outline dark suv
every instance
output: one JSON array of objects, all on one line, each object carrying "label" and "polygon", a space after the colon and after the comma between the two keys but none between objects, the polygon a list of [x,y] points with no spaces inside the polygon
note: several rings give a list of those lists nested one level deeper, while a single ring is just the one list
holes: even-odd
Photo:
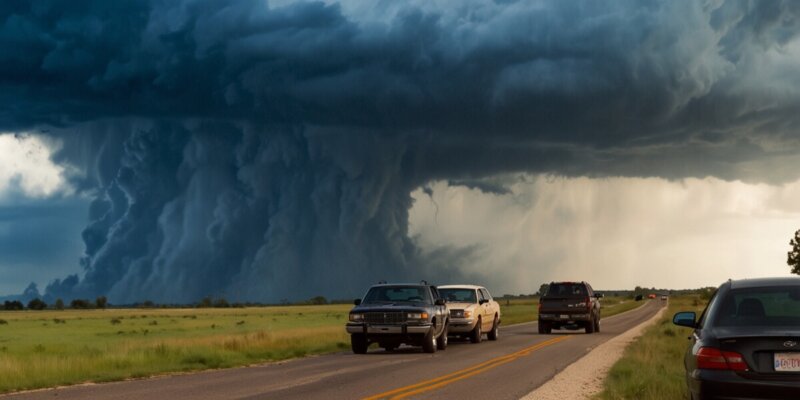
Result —
[{"label": "dark suv", "polygon": [[540,334],[549,334],[554,329],[577,329],[584,328],[586,333],[599,332],[600,328],[601,307],[599,299],[603,297],[602,294],[596,294],[587,282],[551,282],[545,295],[540,298],[538,322],[538,330]]},{"label": "dark suv", "polygon": [[449,315],[445,304],[436,287],[423,282],[419,284],[379,284],[371,287],[363,299],[355,299],[355,307],[350,312],[346,330],[351,336],[352,351],[357,354],[364,354],[371,343],[377,343],[387,351],[392,351],[402,344],[421,346],[425,352],[434,353],[437,349],[444,350],[447,346]]},{"label": "dark suv", "polygon": [[720,286],[699,318],[692,312],[677,313],[672,320],[676,324],[694,329],[684,360],[687,382],[691,399],[800,399],[800,277],[782,277],[728,281]]}]

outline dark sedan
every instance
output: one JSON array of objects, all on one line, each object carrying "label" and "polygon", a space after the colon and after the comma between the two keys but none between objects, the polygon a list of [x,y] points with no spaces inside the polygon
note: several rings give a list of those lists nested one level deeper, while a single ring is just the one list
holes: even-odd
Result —
[{"label": "dark sedan", "polygon": [[699,318],[692,312],[682,312],[675,315],[672,321],[677,325],[693,328],[692,343],[685,355],[686,378],[692,399],[800,399],[800,278],[788,277],[729,281],[720,286]]}]

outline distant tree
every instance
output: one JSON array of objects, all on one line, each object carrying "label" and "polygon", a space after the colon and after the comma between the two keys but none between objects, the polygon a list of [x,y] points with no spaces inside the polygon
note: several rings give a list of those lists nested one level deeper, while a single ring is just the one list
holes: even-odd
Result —
[{"label": "distant tree", "polygon": [[230,306],[227,300],[226,299],[221,297],[222,298],[218,298],[214,303],[214,307],[217,308],[229,308]]},{"label": "distant tree", "polygon": [[90,301],[85,299],[73,299],[70,304],[71,309],[88,309],[92,306],[91,305]]},{"label": "distant tree", "polygon": [[95,303],[96,307],[99,309],[105,309],[107,306],[107,298],[104,296],[100,296],[96,298]]},{"label": "distant tree", "polygon": [[63,310],[65,306],[63,301],[61,298],[57,298],[54,304],[54,308],[58,310]]},{"label": "distant tree", "polygon": [[313,305],[323,305],[328,304],[328,303],[327,299],[323,296],[315,296],[309,300],[309,303]]},{"label": "distant tree", "polygon": [[791,268],[791,273],[800,275],[800,229],[794,233],[794,238],[790,240],[790,245],[792,248],[787,255],[787,263]]},{"label": "distant tree", "polygon": [[45,302],[38,298],[34,298],[28,303],[27,308],[31,310],[42,310],[46,308],[47,308],[47,304]]},{"label": "distant tree", "polygon": [[22,310],[24,309],[24,304],[20,301],[14,300],[16,301],[5,301],[4,304],[4,309],[9,311]]},{"label": "distant tree", "polygon": [[146,300],[139,304],[139,308],[154,308],[156,305],[153,301],[149,300]]},{"label": "distant tree", "polygon": [[541,284],[539,290],[537,293],[537,295],[541,297],[542,296],[546,293],[549,288],[549,284]]},{"label": "distant tree", "polygon": [[213,301],[211,297],[207,296],[208,297],[204,297],[198,304],[197,307],[202,308],[209,308],[213,306]]}]

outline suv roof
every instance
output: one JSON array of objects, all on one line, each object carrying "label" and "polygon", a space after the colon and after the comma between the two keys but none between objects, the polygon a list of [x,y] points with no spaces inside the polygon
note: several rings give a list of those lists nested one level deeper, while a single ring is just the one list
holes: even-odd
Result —
[{"label": "suv roof", "polygon": [[374,287],[393,286],[424,286],[429,287],[433,286],[435,287],[437,286],[432,284],[426,283],[378,283],[380,284],[375,284],[370,287]]},{"label": "suv roof", "polygon": [[800,277],[773,277],[769,278],[759,278],[735,280],[729,280],[731,289],[751,288],[769,286],[791,286],[800,285]]},{"label": "suv roof", "polygon": [[439,286],[436,288],[443,289],[454,289],[458,288],[471,289],[486,289],[482,286],[472,285],[442,285],[444,286]]}]

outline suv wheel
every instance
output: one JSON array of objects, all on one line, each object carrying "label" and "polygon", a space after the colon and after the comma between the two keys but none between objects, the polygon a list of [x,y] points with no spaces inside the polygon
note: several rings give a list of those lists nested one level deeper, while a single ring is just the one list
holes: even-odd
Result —
[{"label": "suv wheel", "polygon": [[448,327],[447,322],[442,332],[436,341],[437,347],[440,350],[444,350],[447,348],[448,342]]},{"label": "suv wheel", "polygon": [[369,345],[366,338],[363,334],[351,334],[351,345],[353,353],[358,354],[365,354]]},{"label": "suv wheel", "polygon": [[585,327],[585,331],[587,334],[591,334],[595,332],[596,321],[594,318],[590,321],[588,321]]},{"label": "suv wheel", "polygon": [[475,327],[471,333],[470,337],[470,341],[473,343],[480,343],[482,339],[482,322],[480,318],[478,318],[477,322]]},{"label": "suv wheel", "polygon": [[425,336],[423,340],[422,348],[424,352],[429,353],[435,353],[437,349],[437,339],[434,333],[433,327],[432,327]]},{"label": "suv wheel", "polygon": [[487,335],[488,339],[493,341],[497,340],[499,334],[498,329],[499,331],[498,324],[498,319],[496,315],[494,318],[493,325],[491,330]]},{"label": "suv wheel", "polygon": [[549,334],[552,332],[552,328],[550,324],[550,323],[539,320],[538,325],[538,330],[539,334]]},{"label": "suv wheel", "polygon": [[600,320],[599,315],[595,320],[595,332],[600,332]]}]

